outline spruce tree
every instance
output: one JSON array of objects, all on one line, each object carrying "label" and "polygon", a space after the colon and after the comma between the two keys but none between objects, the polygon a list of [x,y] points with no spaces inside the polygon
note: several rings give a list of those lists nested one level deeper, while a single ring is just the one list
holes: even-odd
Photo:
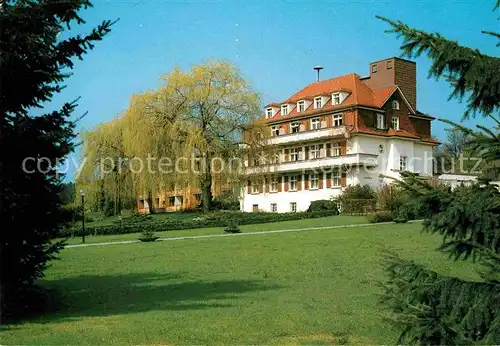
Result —
[{"label": "spruce tree", "polygon": [[[382,18],[392,26],[391,32],[395,32],[404,39],[402,50],[404,56],[412,58],[425,54],[432,60],[430,75],[439,78],[446,78],[453,88],[450,98],[467,99],[467,110],[462,118],[478,116],[492,119],[495,125],[487,127],[479,125],[475,131],[448,121],[452,125],[470,136],[470,144],[475,155],[484,160],[485,166],[478,183],[468,187],[454,189],[433,187],[413,173],[404,173],[401,186],[413,194],[418,203],[420,214],[424,216],[424,231],[441,235],[443,240],[440,250],[450,254],[450,260],[460,261],[467,260],[478,261],[481,268],[480,280],[473,281],[457,277],[447,276],[410,261],[404,260],[393,254],[388,256],[388,280],[385,284],[382,301],[390,307],[392,320],[401,333],[398,343],[445,344],[500,343],[500,191],[491,181],[500,179],[500,120],[498,114],[500,106],[500,61],[498,57],[485,55],[476,49],[464,47],[439,35],[412,29],[402,23]],[[498,39],[498,33],[484,32]]]},{"label": "spruce tree", "polygon": [[39,115],[33,115],[33,109],[43,109],[43,105],[64,88],[63,83],[73,68],[72,58],[80,58],[110,31],[111,22],[106,20],[88,34],[64,38],[63,33],[68,31],[73,24],[85,24],[78,11],[92,6],[89,0],[7,0],[0,3],[0,144],[0,322],[4,322],[15,314],[21,312],[29,300],[27,294],[36,279],[42,277],[48,261],[56,257],[62,243],[52,243],[51,239],[56,236],[61,222],[64,218],[60,197],[62,176],[57,173],[57,166],[73,149],[74,129],[75,123],[71,116],[77,105],[76,101],[64,103],[60,109]]}]

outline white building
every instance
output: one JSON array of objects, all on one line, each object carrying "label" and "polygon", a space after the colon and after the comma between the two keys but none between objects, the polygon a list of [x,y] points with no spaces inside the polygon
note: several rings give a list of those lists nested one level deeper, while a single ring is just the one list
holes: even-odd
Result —
[{"label": "white building", "polygon": [[261,157],[250,157],[247,162],[248,182],[243,194],[241,210],[278,212],[305,211],[313,200],[329,199],[339,194],[347,185],[368,184],[375,188],[386,182],[379,175],[398,177],[401,170],[417,172],[424,176],[432,176],[433,166],[433,147],[439,144],[431,135],[431,122],[434,118],[417,110],[416,80],[416,63],[398,58],[390,58],[370,64],[370,77],[362,77],[352,74],[310,84],[283,102],[267,105],[263,118],[270,131],[269,143],[273,149],[271,155],[263,153]]}]

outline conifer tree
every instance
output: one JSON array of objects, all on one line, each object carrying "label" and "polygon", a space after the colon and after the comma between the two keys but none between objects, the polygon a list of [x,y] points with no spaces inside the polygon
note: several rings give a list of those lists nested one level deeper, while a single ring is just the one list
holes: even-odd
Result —
[{"label": "conifer tree", "polygon": [[40,115],[33,115],[34,108],[42,109],[44,104],[64,88],[63,83],[73,68],[72,58],[80,58],[109,32],[112,22],[105,21],[87,35],[67,36],[61,35],[74,24],[85,24],[84,20],[78,15],[78,11],[92,6],[89,0],[6,0],[0,2],[0,119],[0,322],[4,322],[15,312],[19,312],[28,300],[26,293],[36,279],[42,276],[48,261],[54,258],[62,243],[51,243],[51,239],[56,236],[63,217],[60,197],[62,176],[57,173],[57,164],[73,150],[74,122],[70,117],[77,105],[75,101],[66,103],[58,110]]},{"label": "conifer tree", "polygon": [[[479,125],[475,131],[448,121],[452,125],[470,136],[470,145],[475,155],[485,161],[486,165],[477,184],[452,190],[448,188],[434,188],[413,173],[404,173],[401,186],[413,194],[418,201],[420,215],[424,216],[424,231],[441,235],[443,240],[440,250],[451,255],[450,261],[476,260],[483,269],[480,273],[480,280],[475,281],[445,275],[410,261],[404,260],[393,254],[388,256],[388,270],[389,278],[384,287],[383,302],[392,309],[391,318],[400,331],[399,343],[443,344],[500,343],[500,191],[491,181],[500,178],[500,120],[498,116],[500,105],[500,58],[483,54],[479,50],[460,46],[457,42],[446,39],[439,35],[412,29],[402,23],[382,18],[392,26],[391,31],[403,37],[402,54],[410,58],[426,54],[432,61],[430,76],[447,79],[453,88],[450,98],[467,99],[467,110],[462,118],[482,116],[493,120],[494,125],[489,127]],[[497,33],[484,32],[496,38],[500,37]]]}]

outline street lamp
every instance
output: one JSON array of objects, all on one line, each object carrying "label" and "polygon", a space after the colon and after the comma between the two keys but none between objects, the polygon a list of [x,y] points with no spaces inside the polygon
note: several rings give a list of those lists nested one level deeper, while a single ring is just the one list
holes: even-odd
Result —
[{"label": "street lamp", "polygon": [[82,243],[85,243],[85,216],[84,197],[85,195],[83,190],[84,189],[80,190],[82,206]]}]

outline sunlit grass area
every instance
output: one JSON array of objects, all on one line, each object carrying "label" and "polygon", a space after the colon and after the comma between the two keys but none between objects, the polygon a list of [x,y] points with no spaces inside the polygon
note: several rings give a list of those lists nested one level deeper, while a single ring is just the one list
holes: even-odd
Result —
[{"label": "sunlit grass area", "polygon": [[[475,276],[471,263],[452,264],[436,251],[440,238],[420,233],[421,223],[411,223],[269,234],[215,238],[190,239],[162,242],[65,249],[61,254],[61,260],[54,262],[41,284],[45,287],[59,292],[61,302],[56,310],[0,331],[2,344],[222,344],[386,344],[395,342],[396,333],[383,319],[384,309],[378,304],[379,282],[385,278],[381,249],[395,249],[402,257],[413,259],[441,272],[459,276]],[[294,223],[297,227],[310,224],[312,220],[301,220]],[[275,226],[290,227],[285,222]]]}]

